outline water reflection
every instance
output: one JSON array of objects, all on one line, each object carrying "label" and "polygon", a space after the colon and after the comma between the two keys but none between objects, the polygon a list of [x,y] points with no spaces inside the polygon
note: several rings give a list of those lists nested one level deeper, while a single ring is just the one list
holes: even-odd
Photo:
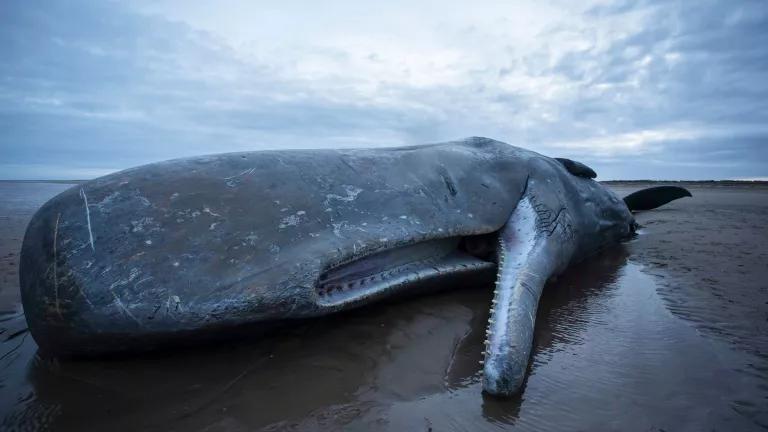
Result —
[{"label": "water reflection", "polygon": [[[618,246],[577,265],[547,287],[539,308],[532,361],[523,394],[507,401],[481,395],[479,363],[492,289],[485,283],[465,289],[375,306],[327,319],[312,321],[281,329],[271,336],[239,339],[227,343],[122,360],[59,363],[34,357],[35,345],[28,337],[0,372],[4,390],[4,425],[35,429],[47,426],[54,430],[274,430],[289,429],[414,430],[488,430],[512,427],[528,430],[567,429],[604,429],[607,421],[617,428],[637,422],[642,427],[690,428],[690,424],[704,426],[758,401],[764,392],[732,370],[753,360],[701,339],[695,331],[671,317],[657,297],[651,280],[628,261],[625,247]],[[752,424],[731,420],[726,425],[740,428]],[[691,363],[690,358],[707,358],[706,362]]]},{"label": "water reflection", "polygon": [[[566,344],[584,344],[584,333],[587,326],[600,318],[600,308],[589,307],[598,302],[594,298],[610,296],[616,291],[615,283],[627,260],[628,253],[623,245],[618,245],[568,269],[558,280],[548,285],[540,301],[534,335],[534,348],[527,376],[535,375],[537,368],[545,364],[552,358],[553,354],[564,350]],[[510,399],[500,399],[483,394],[482,412],[484,417],[490,421],[514,425],[520,414],[520,407],[524,400],[528,380],[526,378],[520,395]]]}]

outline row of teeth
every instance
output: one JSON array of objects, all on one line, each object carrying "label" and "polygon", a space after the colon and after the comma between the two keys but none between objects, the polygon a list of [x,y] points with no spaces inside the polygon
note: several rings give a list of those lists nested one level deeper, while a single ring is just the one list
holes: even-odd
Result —
[{"label": "row of teeth", "polygon": [[377,275],[366,278],[363,278],[352,282],[335,284],[331,283],[327,284],[321,284],[317,290],[320,295],[324,296],[333,294],[337,292],[343,292],[348,291],[356,287],[361,287],[368,283],[372,282],[381,277],[381,275]]},{"label": "row of teeth", "polygon": [[503,241],[499,235],[498,261],[497,274],[493,296],[491,301],[492,305],[490,309],[490,313],[487,327],[485,331],[484,349],[482,354],[484,358],[478,362],[480,365],[484,365],[486,357],[490,355],[490,341],[492,334],[492,330],[491,330],[494,320],[495,309],[498,302],[499,283],[506,255],[504,249]]},{"label": "row of teeth", "polygon": [[[344,292],[357,287],[361,287],[377,280],[389,279],[400,274],[407,273],[414,263],[408,263],[395,268],[388,271],[379,273],[372,276],[363,278],[349,282],[341,283],[332,283],[320,281],[320,284],[317,289],[318,294],[322,296],[332,295],[337,292]],[[431,265],[438,261],[438,257],[429,257],[417,262],[420,263],[426,263],[427,265]]]}]

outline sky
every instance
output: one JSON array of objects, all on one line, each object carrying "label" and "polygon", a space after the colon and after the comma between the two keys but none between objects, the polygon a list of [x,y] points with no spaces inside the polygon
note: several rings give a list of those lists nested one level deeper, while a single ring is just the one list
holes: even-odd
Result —
[{"label": "sky", "polygon": [[768,1],[557,0],[515,1],[392,0],[384,3],[353,0],[304,1],[188,0],[60,1],[6,0],[0,3],[0,179],[87,179],[145,163],[200,154],[268,149],[379,147],[450,141],[470,136],[486,136],[555,157],[569,157],[593,166],[601,179],[768,179]]}]

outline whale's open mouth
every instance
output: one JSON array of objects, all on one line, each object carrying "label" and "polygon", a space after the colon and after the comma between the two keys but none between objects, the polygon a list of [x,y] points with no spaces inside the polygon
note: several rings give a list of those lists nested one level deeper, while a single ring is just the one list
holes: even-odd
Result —
[{"label": "whale's open mouth", "polygon": [[480,272],[493,270],[496,266],[493,253],[486,248],[484,244],[493,245],[494,241],[485,241],[485,235],[484,236],[460,237],[431,240],[389,249],[364,256],[334,267],[322,273],[315,287],[320,305],[336,305],[365,299],[374,296],[389,294],[393,291],[416,285],[433,285],[448,277],[452,279],[461,274],[471,275]]}]

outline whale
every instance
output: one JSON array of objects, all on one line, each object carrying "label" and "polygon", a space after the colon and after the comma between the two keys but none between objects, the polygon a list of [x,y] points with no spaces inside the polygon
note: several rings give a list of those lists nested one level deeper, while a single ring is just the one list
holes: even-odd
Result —
[{"label": "whale", "polygon": [[488,138],[474,137],[445,143],[390,148],[268,150],[220,154],[177,159],[132,168],[75,185],[44,204],[31,219],[24,236],[20,260],[20,290],[26,321],[42,355],[79,358],[166,349],[174,344],[227,337],[243,329],[268,331],[272,326],[338,313],[377,302],[462,286],[489,287],[490,309],[482,365],[482,390],[489,395],[510,396],[520,391],[529,364],[538,302],[547,283],[573,263],[584,260],[608,246],[632,238],[637,227],[633,212],[652,208],[691,193],[676,187],[642,191],[626,202],[594,178],[598,175],[584,163],[562,158],[557,159]]}]

